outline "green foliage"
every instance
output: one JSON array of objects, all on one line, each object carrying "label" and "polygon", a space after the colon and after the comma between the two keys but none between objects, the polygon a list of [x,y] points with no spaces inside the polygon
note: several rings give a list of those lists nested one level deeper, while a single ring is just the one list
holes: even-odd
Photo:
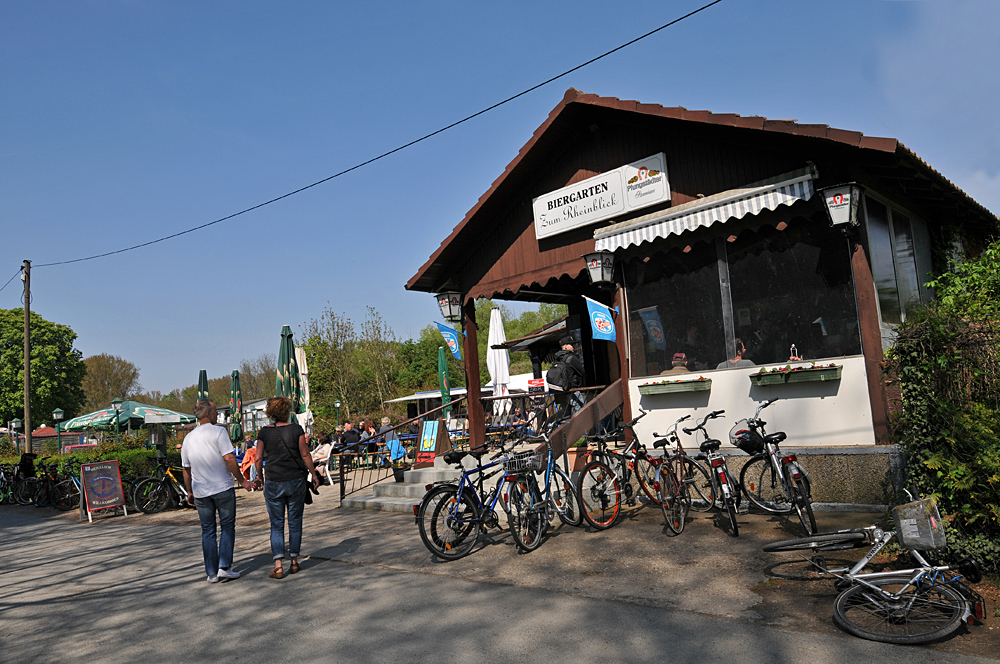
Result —
[{"label": "green foliage", "polygon": [[87,370],[82,386],[85,394],[85,410],[90,412],[108,407],[115,398],[126,400],[132,399],[140,390],[138,366],[118,356],[107,354],[100,354],[89,357],[84,360]]},{"label": "green foliage", "polygon": [[[49,322],[33,311],[30,316],[31,330],[31,401],[34,424],[48,419],[55,408],[61,408],[68,419],[80,413],[84,400],[82,384],[86,371],[80,352],[73,347],[77,335],[67,326]],[[23,366],[23,309],[0,310],[0,420],[5,421],[23,417],[24,409],[23,387],[24,383]]]},{"label": "green foliage", "polygon": [[886,372],[900,381],[903,409],[893,423],[893,437],[907,451],[909,480],[923,495],[935,497],[949,525],[949,553],[956,555],[976,555],[990,572],[1000,571],[1000,330],[996,297],[1000,292],[1000,253],[996,242],[981,256],[930,283],[937,291],[939,301],[913,312],[897,330],[897,341],[886,357]]},{"label": "green foliage", "polygon": [[9,457],[17,457],[17,450],[10,436],[6,435],[0,438],[0,458]]}]

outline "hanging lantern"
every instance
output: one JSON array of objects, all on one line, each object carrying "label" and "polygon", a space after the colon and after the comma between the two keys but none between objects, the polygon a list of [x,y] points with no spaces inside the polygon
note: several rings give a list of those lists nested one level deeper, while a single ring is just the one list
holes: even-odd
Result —
[{"label": "hanging lantern", "polygon": [[614,254],[608,251],[599,251],[587,254],[583,257],[586,263],[591,283],[599,285],[608,285],[614,283],[612,275],[615,261]]},{"label": "hanging lantern", "polygon": [[450,322],[456,322],[461,320],[462,314],[462,294],[458,292],[443,292],[436,295],[443,318]]},{"label": "hanging lantern", "polygon": [[831,227],[858,227],[858,210],[862,193],[861,187],[855,183],[848,183],[825,188],[820,190]]}]

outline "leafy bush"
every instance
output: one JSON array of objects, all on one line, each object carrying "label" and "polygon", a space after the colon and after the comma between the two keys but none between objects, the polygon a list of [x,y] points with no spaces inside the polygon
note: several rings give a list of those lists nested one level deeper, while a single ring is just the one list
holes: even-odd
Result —
[{"label": "leafy bush", "polygon": [[893,423],[892,436],[907,451],[909,482],[926,496],[934,496],[948,524],[949,553],[955,556],[974,555],[993,573],[1000,571],[1000,324],[1000,243],[994,243],[983,255],[928,284],[937,289],[938,301],[909,314],[906,322],[898,327],[896,345],[887,353],[886,372],[899,381],[903,408]]},{"label": "leafy bush", "polygon": [[0,458],[14,457],[18,456],[16,447],[9,436],[5,435],[0,440]]}]

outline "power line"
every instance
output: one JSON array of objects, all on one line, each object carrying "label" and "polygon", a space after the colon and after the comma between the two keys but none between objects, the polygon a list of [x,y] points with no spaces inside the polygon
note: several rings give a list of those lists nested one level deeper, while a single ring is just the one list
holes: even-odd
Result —
[{"label": "power line", "polygon": [[258,209],[292,196],[361,168],[433,137],[508,103],[615,53],[722,2],[722,0],[714,0],[703,6],[591,59],[479,111],[416,139],[322,179],[261,203],[215,220],[175,233],[142,243],[116,250],[86,257],[56,262],[39,264],[33,267],[46,267],[87,261],[119,254],[148,246],[200,230]]},{"label": "power line", "polygon": [[0,292],[1,292],[21,273],[22,269],[20,267],[16,273],[5,283],[3,287],[0,287]]}]

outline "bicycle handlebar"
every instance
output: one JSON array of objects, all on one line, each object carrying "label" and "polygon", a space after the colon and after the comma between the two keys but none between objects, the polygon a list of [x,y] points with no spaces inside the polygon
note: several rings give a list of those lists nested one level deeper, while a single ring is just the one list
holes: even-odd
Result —
[{"label": "bicycle handlebar", "polygon": [[709,419],[714,419],[725,413],[725,410],[717,410],[709,413],[694,427],[690,428],[682,428],[685,434],[690,435],[699,430],[704,431],[704,426]]}]

